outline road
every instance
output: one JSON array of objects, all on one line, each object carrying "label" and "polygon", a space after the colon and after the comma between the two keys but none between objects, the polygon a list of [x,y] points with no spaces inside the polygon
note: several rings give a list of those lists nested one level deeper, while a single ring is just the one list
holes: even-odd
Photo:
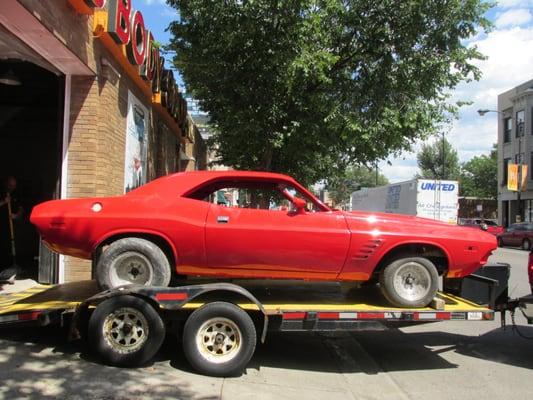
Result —
[{"label": "road", "polygon": [[[0,332],[0,399],[178,399],[205,400],[226,399],[230,400],[251,399],[419,399],[530,399],[533,393],[533,342],[521,338],[509,327],[504,331],[497,320],[490,322],[446,322],[429,324],[388,331],[329,334],[269,334],[266,344],[260,346],[246,371],[241,377],[221,379],[196,375],[187,365],[174,338],[167,341],[154,363],[144,368],[124,369],[102,366],[93,359],[81,343],[66,344],[62,330],[48,329]],[[510,296],[515,297],[528,294],[527,271],[527,253],[520,250],[499,249],[490,260],[511,263]],[[516,320],[525,334],[533,336],[533,326],[527,326],[523,317]]]}]

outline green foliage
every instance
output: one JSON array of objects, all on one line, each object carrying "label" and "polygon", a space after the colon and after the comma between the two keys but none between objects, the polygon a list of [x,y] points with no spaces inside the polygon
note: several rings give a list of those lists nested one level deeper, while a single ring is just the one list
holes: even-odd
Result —
[{"label": "green foliage", "polygon": [[484,16],[490,4],[477,0],[409,0],[403,1],[335,0],[168,0],[178,10],[180,18],[169,26],[172,38],[168,49],[176,52],[173,62],[181,72],[188,90],[199,102],[217,128],[215,137],[222,163],[241,169],[262,169],[289,173],[306,183],[341,175],[347,165],[371,163],[410,148],[415,140],[426,138],[453,115],[457,106],[447,103],[449,90],[465,79],[479,79],[480,72],[472,62],[483,58],[475,47],[466,47],[463,40],[491,26]]},{"label": "green foliage", "polygon": [[345,204],[349,202],[351,193],[364,187],[372,187],[385,185],[389,183],[386,177],[375,170],[364,166],[349,166],[342,175],[330,179],[330,180],[326,186],[330,197],[335,205],[341,204]]},{"label": "green foliage", "polygon": [[497,146],[495,143],[490,155],[483,155],[474,157],[470,160],[462,165],[461,178],[461,195],[468,196],[482,198],[489,198],[496,199],[498,194],[497,169]]},{"label": "green foliage", "polygon": [[417,176],[418,178],[433,179],[458,180],[460,176],[460,165],[457,152],[449,142],[444,138],[436,141],[432,144],[424,144],[417,156],[418,165],[420,172]]}]

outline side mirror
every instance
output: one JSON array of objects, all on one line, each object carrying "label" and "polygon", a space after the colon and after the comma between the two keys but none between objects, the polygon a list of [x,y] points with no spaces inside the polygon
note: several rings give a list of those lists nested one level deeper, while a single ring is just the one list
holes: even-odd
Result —
[{"label": "side mirror", "polygon": [[294,205],[296,208],[298,213],[304,213],[307,205],[306,201],[300,198],[296,197],[295,196],[292,200]]}]

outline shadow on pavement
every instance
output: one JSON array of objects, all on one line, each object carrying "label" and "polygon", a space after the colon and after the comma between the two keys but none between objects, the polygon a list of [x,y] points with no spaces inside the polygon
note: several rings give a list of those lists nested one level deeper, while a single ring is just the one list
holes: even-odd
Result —
[{"label": "shadow on pavement", "polygon": [[83,341],[79,341],[70,343],[66,342],[66,332],[57,328],[21,328],[9,330],[5,329],[0,330],[0,382],[0,398],[11,399],[103,399],[110,400],[146,398],[161,399],[206,400],[218,399],[220,390],[212,385],[203,384],[205,389],[198,392],[188,379],[176,376],[174,369],[164,365],[151,364],[145,367],[133,369],[111,367],[99,364],[97,360],[89,354]]},{"label": "shadow on pavement", "polygon": [[[452,352],[471,357],[519,367],[533,369],[533,360],[530,356],[533,342],[520,337],[509,328],[505,330],[498,328],[478,336],[473,336],[437,331],[408,333],[395,329],[380,332],[326,333],[269,333],[265,345],[259,344],[248,368],[259,369],[263,367],[326,372],[359,372],[367,374],[375,374],[381,371],[402,371],[457,368],[441,355]],[[40,359],[47,365],[43,370],[44,377],[65,376],[78,377],[68,368],[64,371],[60,360],[83,360],[94,369],[110,369],[119,374],[130,375],[136,369],[123,369],[101,366],[82,341],[67,343],[65,331],[55,328],[26,328],[0,331],[0,337],[12,350],[0,349],[0,360],[3,365],[0,377],[6,380],[6,371],[12,368],[18,369],[17,375],[25,372],[22,366]],[[169,336],[153,363],[146,367],[150,368],[168,360],[173,368],[186,372],[192,372],[181,351],[181,343],[173,336]],[[521,331],[528,336],[533,336],[533,326],[520,326]],[[55,360],[55,369],[47,359],[51,357]],[[39,376],[39,368],[28,370]],[[87,387],[87,383],[80,382],[80,389]],[[76,384],[69,379],[69,385]],[[183,393],[183,398],[195,398],[188,397]]]}]

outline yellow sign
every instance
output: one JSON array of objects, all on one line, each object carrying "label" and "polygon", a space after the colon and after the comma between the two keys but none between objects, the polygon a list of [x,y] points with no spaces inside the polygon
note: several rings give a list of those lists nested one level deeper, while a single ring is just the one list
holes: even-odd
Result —
[{"label": "yellow sign", "polygon": [[508,190],[514,191],[518,191],[518,165],[516,164],[508,164],[508,175],[507,186]]}]

